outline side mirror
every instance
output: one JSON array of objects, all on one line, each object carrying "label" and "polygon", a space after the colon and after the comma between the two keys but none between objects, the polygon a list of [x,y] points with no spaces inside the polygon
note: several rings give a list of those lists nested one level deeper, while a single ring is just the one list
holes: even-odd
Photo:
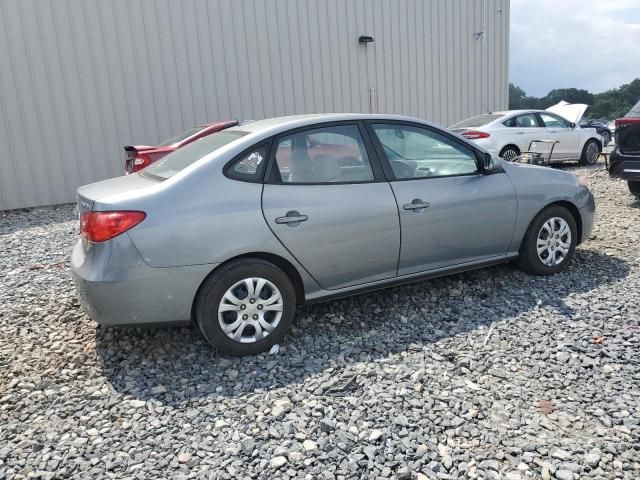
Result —
[{"label": "side mirror", "polygon": [[570,128],[574,129],[576,126],[577,125],[573,122],[569,122],[569,124]]},{"label": "side mirror", "polygon": [[496,172],[502,170],[501,161],[498,157],[493,155],[489,153],[484,153],[482,156],[482,168],[483,172],[488,173]]}]

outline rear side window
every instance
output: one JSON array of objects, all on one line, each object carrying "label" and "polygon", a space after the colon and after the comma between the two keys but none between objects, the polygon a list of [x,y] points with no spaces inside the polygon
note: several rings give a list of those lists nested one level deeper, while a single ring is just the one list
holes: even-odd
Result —
[{"label": "rear side window", "polygon": [[246,151],[237,158],[232,161],[226,169],[225,173],[230,178],[243,181],[260,181],[265,167],[269,149],[269,144],[263,144]]},{"label": "rear side window", "polygon": [[219,149],[224,146],[233,142],[246,135],[247,132],[225,130],[223,131],[214,133],[203,138],[178,149],[141,171],[143,175],[162,180],[167,179],[207,155]]},{"label": "rear side window", "polygon": [[502,123],[507,127],[526,128],[536,128],[541,126],[535,114],[529,113],[515,116]]},{"label": "rear side window", "polygon": [[477,116],[471,117],[455,124],[450,127],[451,129],[460,128],[475,128],[483,126],[496,120],[504,116],[501,114],[483,114]]},{"label": "rear side window", "polygon": [[357,125],[340,125],[302,131],[282,138],[277,142],[275,155],[276,181],[283,183],[308,184],[344,183],[357,183],[374,181],[374,176],[365,147]]}]

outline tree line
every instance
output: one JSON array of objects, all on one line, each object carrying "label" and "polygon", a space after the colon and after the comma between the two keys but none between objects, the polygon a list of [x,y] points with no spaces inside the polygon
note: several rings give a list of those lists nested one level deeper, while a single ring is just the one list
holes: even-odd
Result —
[{"label": "tree line", "polygon": [[615,119],[624,116],[640,99],[640,77],[627,84],[601,93],[594,94],[584,89],[571,88],[553,89],[547,95],[540,97],[527,96],[526,92],[521,88],[513,84],[509,84],[509,109],[545,109],[563,100],[572,103],[586,103],[589,107],[584,116],[593,119]]}]

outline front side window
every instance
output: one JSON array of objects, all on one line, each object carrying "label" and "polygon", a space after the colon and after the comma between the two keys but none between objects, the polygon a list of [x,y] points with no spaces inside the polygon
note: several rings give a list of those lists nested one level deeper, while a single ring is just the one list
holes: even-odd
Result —
[{"label": "front side window", "polygon": [[357,125],[340,125],[302,131],[282,138],[278,142],[275,155],[277,175],[282,183],[308,184],[339,183],[351,183],[370,182],[374,180],[374,176],[366,150]]},{"label": "front side window", "polygon": [[540,127],[537,118],[535,114],[527,113],[529,114],[524,114],[513,117],[504,122],[504,125],[508,127],[525,128],[533,128]]},{"label": "front side window", "polygon": [[475,154],[472,149],[436,132],[430,130],[412,126],[391,124],[374,124],[373,129],[391,165],[394,174],[397,179],[405,179],[473,174],[478,171]]},{"label": "front side window", "polygon": [[540,117],[541,117],[546,127],[551,128],[568,128],[567,122],[559,117],[545,113],[540,113]]},{"label": "front side window", "polygon": [[143,175],[147,175],[160,180],[164,180],[169,178],[198,160],[226,145],[231,143],[248,134],[247,132],[226,130],[214,133],[178,149],[141,171]]}]

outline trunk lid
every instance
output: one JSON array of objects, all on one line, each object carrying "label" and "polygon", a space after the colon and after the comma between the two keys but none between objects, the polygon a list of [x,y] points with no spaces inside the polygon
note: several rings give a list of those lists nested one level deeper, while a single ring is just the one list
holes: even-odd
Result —
[{"label": "trunk lid", "polygon": [[133,198],[139,195],[142,191],[153,188],[159,185],[158,181],[147,178],[139,174],[132,174],[113,178],[97,182],[79,187],[77,191],[78,205],[79,211],[102,210],[102,207],[117,203],[128,198]]}]

